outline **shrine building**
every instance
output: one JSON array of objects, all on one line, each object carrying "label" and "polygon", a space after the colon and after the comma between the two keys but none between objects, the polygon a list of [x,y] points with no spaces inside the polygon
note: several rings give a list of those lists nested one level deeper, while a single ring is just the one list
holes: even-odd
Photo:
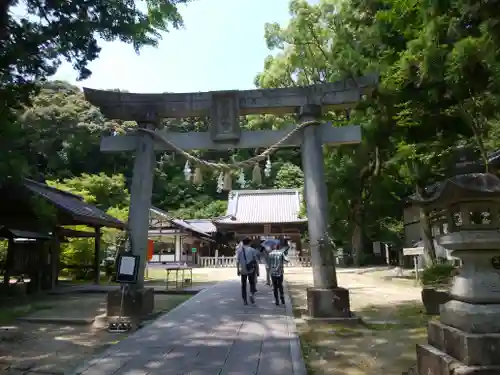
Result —
[{"label": "shrine building", "polygon": [[301,235],[307,228],[307,218],[301,214],[302,208],[302,193],[297,189],[267,189],[263,190],[233,190],[229,192],[227,214],[212,221],[218,233],[230,233],[236,242],[244,237],[249,237],[258,241],[273,238],[285,238],[289,240],[291,247],[291,255],[297,253],[301,255]]}]

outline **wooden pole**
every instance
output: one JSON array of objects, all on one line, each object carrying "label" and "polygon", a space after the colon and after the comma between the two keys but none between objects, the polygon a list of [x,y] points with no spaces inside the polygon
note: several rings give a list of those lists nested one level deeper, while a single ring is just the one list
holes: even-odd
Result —
[{"label": "wooden pole", "polygon": [[100,276],[101,254],[101,227],[96,225],[95,229],[94,254],[94,264],[95,280],[95,284],[98,285],[100,284]]}]

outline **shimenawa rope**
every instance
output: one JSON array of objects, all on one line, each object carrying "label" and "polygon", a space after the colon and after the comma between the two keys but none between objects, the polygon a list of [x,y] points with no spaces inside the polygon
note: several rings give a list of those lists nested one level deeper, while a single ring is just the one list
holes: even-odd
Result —
[{"label": "shimenawa rope", "polygon": [[222,170],[229,170],[247,167],[265,159],[279,148],[284,143],[299,131],[307,126],[319,124],[319,121],[315,120],[311,121],[307,121],[298,125],[280,140],[258,155],[250,158],[246,160],[232,163],[216,163],[201,159],[185,151],[169,140],[163,135],[153,130],[142,128],[138,128],[137,131],[148,134],[155,140],[167,145],[182,155],[195,164]]}]

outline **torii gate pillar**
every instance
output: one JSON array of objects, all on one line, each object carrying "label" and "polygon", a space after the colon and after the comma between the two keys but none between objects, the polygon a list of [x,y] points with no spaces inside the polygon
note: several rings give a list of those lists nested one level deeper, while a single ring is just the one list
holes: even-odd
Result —
[{"label": "torii gate pillar", "polygon": [[[302,167],[304,175],[304,196],[306,204],[308,221],[309,243],[313,275],[313,288],[308,288],[307,293],[308,311],[310,316],[316,318],[334,318],[347,319],[351,318],[349,295],[348,289],[338,287],[335,269],[335,259],[328,229],[328,202],[326,182],[324,176],[323,142],[318,126],[313,125],[305,127],[301,147]],[[320,105],[305,105],[300,108],[299,119],[301,123],[320,119],[322,110]]]}]

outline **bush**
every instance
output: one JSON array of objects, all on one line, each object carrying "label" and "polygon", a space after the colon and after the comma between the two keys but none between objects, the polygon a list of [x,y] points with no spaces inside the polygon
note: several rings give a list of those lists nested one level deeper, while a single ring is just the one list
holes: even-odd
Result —
[{"label": "bush", "polygon": [[451,280],[455,275],[457,271],[456,266],[449,264],[445,264],[435,264],[425,269],[422,273],[421,278],[421,282],[423,286],[434,286],[445,285],[450,284]]}]

